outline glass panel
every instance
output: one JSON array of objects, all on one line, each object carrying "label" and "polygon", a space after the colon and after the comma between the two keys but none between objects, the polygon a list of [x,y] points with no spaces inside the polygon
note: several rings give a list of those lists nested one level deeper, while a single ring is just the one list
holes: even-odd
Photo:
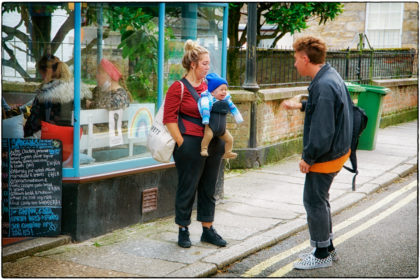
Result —
[{"label": "glass panel", "polygon": [[[157,103],[158,23],[159,3],[82,3],[81,55],[81,114],[80,165],[90,170],[113,166],[119,170],[126,162],[131,168],[134,162],[151,165],[150,155],[146,147],[146,134],[150,127]],[[73,79],[74,21],[74,4],[70,3],[61,4],[15,3],[2,3],[2,94],[5,111],[3,119],[20,114],[19,137],[23,137],[23,115],[28,116],[32,107],[32,113],[35,108],[39,112],[31,114],[26,124],[32,124],[31,118],[37,117],[60,127],[50,130],[50,137],[60,139],[67,130],[64,126],[71,128],[74,114],[73,93],[74,83]],[[211,72],[221,73],[223,8],[211,7],[205,4],[167,4],[166,14],[165,43],[164,93],[173,81],[181,78],[184,73],[181,64],[184,43],[187,38],[193,38],[209,50],[212,59]],[[55,94],[53,99],[43,98],[32,105],[42,86],[48,92],[55,92],[55,85],[50,81],[65,79],[67,88],[60,94]],[[39,122],[31,137],[41,137]],[[64,158],[69,159],[65,167],[71,167],[72,157],[66,154]],[[67,150],[71,155],[73,146],[70,142]],[[49,54],[42,63],[38,63],[44,54]],[[38,69],[37,65],[42,65],[43,72]],[[57,75],[57,68],[63,75]],[[14,111],[5,105],[11,105]],[[107,61],[101,63],[104,57]]]},{"label": "glass panel", "polygon": [[[73,45],[74,23],[73,8],[70,4],[2,3],[2,90],[3,122],[10,122],[14,119],[20,119],[14,127],[14,131],[3,131],[3,137],[18,138],[27,137],[49,139],[60,139],[63,143],[63,159],[71,161],[72,145],[72,115],[74,94],[73,87]],[[49,123],[49,125],[42,124],[42,121]],[[11,108],[7,107],[7,103]]]},{"label": "glass panel", "polygon": [[88,165],[97,165],[103,163],[138,158],[151,157],[146,147],[146,137],[151,125],[157,101],[157,72],[158,50],[158,6],[154,4],[149,5],[133,4],[124,6],[116,3],[88,3],[82,11],[82,82],[92,90],[92,99],[82,100],[81,108],[81,126],[83,130],[80,143],[80,161],[81,167]]},{"label": "glass panel", "polygon": [[222,66],[222,41],[223,19],[223,8],[219,7],[206,7],[208,6],[192,3],[173,4],[167,3],[165,23],[166,29],[166,33],[170,35],[166,42],[167,46],[165,50],[168,54],[168,58],[165,62],[165,93],[169,85],[175,81],[181,79],[185,73],[185,69],[183,68],[181,63],[184,51],[184,44],[187,39],[197,40],[203,46],[209,50],[211,61],[211,68],[209,73],[214,72],[221,74]]}]

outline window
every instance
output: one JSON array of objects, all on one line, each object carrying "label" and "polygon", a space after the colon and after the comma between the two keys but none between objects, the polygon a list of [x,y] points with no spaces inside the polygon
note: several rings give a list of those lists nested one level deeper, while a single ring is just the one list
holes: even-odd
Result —
[{"label": "window", "polygon": [[[223,20],[223,8],[208,6],[205,4],[180,3],[174,4],[167,3],[165,25],[167,28],[166,32],[172,35],[167,40],[168,60],[165,62],[166,86],[170,86],[175,81],[181,79],[185,72],[181,62],[184,51],[185,40],[190,39],[198,41],[202,46],[209,50],[211,61],[211,67],[208,73],[215,72],[221,75],[222,68]],[[165,86],[165,93],[167,88]]]},{"label": "window", "polygon": [[370,43],[373,48],[390,48],[401,47],[401,39],[404,3],[367,3],[366,28],[366,33]]},{"label": "window", "polygon": [[[80,177],[148,166],[156,164],[146,146],[146,138],[155,114],[168,87],[175,81],[181,78],[185,71],[180,65],[186,39],[196,40],[209,50],[212,64],[210,70],[223,76],[226,71],[226,42],[227,4],[207,3],[144,3],[102,2],[48,4],[10,2],[2,4],[2,95],[4,104],[19,105],[23,110],[29,107],[35,108],[33,101],[39,96],[41,88],[51,89],[52,76],[46,73],[52,69],[56,71],[55,61],[60,61],[68,74],[66,79],[65,100],[47,102],[41,106],[40,118],[56,126],[51,129],[48,137],[63,136],[61,125],[71,129],[75,119],[80,122],[81,133],[78,145],[72,143],[72,137],[67,137],[71,142],[70,157],[64,162],[63,177]],[[74,117],[79,111],[78,102],[74,102],[74,89],[80,83],[72,78],[81,75],[80,93],[80,118]],[[31,137],[42,138],[42,127],[38,125]],[[39,71],[40,62],[45,57],[45,71]],[[75,34],[80,37],[81,44],[75,45]],[[81,27],[75,25],[81,18]],[[45,115],[46,107],[52,113]],[[78,163],[71,162],[78,158]],[[80,59],[81,67],[77,67]]]},{"label": "window", "polygon": [[92,99],[82,100],[80,115],[80,124],[83,130],[80,142],[80,160],[81,168],[85,165],[98,165],[117,161],[151,157],[146,147],[147,134],[151,126],[157,100],[158,23],[158,6],[154,4],[150,5],[122,5],[111,3],[98,4],[89,2],[82,10],[82,69],[81,73],[82,83],[89,86],[92,92]]}]

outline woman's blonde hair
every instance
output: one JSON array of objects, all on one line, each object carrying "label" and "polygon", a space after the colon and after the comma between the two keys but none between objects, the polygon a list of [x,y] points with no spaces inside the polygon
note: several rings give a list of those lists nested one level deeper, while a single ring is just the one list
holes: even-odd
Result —
[{"label": "woman's blonde hair", "polygon": [[47,69],[51,67],[52,71],[51,77],[47,77],[48,79],[46,80],[59,79],[57,80],[62,80],[67,82],[71,80],[72,76],[73,76],[69,69],[69,68],[66,63],[62,62],[57,56],[47,54],[42,57],[38,63],[37,66],[38,71],[43,71],[41,72],[47,73]]},{"label": "woman's blonde hair", "polygon": [[201,46],[196,42],[191,40],[187,40],[184,46],[184,55],[182,59],[182,65],[188,72],[191,68],[191,63],[193,62],[197,63],[200,59],[201,54],[208,54],[209,52],[207,49]]}]

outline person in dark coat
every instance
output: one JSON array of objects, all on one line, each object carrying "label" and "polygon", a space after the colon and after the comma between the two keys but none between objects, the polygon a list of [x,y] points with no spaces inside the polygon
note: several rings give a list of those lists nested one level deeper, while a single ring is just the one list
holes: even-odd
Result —
[{"label": "person in dark coat", "polygon": [[302,159],[299,164],[300,172],[306,173],[303,198],[307,217],[311,246],[316,248],[310,253],[304,254],[300,260],[294,264],[294,269],[312,269],[331,266],[333,261],[338,259],[333,243],[332,223],[329,199],[329,190],[335,177],[349,157],[353,126],[353,120],[352,101],[344,81],[333,67],[325,62],[327,47],[321,39],[310,36],[297,39],[294,44],[295,54],[295,67],[301,76],[310,76],[312,80],[308,88],[309,96],[306,101],[297,102],[292,99],[284,102],[284,108],[289,109],[300,109],[305,112]]}]

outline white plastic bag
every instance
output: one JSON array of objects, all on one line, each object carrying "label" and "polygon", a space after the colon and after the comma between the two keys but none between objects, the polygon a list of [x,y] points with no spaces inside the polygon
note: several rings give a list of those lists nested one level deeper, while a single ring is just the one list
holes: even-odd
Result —
[{"label": "white plastic bag", "polygon": [[[151,154],[154,159],[160,162],[167,163],[169,162],[173,152],[175,144],[175,142],[166,126],[163,123],[164,108],[165,100],[164,100],[156,115],[151,128],[148,134],[147,141],[147,146]],[[183,98],[184,86],[180,81],[181,87],[181,103]]]}]

